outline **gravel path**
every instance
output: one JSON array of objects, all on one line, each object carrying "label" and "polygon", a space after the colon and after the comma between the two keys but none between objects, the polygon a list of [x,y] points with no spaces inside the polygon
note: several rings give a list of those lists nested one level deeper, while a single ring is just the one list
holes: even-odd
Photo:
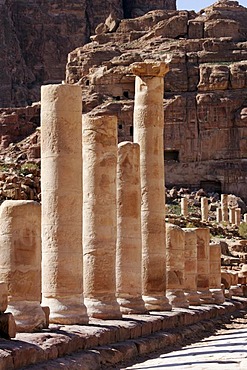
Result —
[{"label": "gravel path", "polygon": [[229,319],[225,318],[216,322],[212,325],[209,324],[205,326],[205,330],[195,335],[190,334],[181,342],[174,347],[169,347],[162,351],[153,353],[141,358],[136,359],[135,364],[126,363],[121,366],[108,368],[108,370],[112,369],[127,370],[160,370],[165,369],[188,370],[231,370],[247,370],[247,312],[239,312]]}]

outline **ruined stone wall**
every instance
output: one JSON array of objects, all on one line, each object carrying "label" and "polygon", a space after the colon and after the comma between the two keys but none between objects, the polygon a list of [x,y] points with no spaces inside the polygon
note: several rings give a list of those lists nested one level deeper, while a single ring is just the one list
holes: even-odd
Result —
[{"label": "ruined stone wall", "polygon": [[143,12],[160,7],[164,9],[168,7],[176,10],[176,0],[157,0],[150,2],[131,2],[119,0],[104,1],[94,0],[53,0],[49,1],[45,0],[1,0],[0,5],[1,20],[0,28],[0,107],[24,106],[40,99],[40,87],[43,83],[60,82],[64,79],[64,74],[67,56],[70,51],[79,46],[83,45],[89,40],[89,36],[94,34],[96,26],[107,18],[110,13],[121,20],[124,16],[124,7],[126,14],[131,14],[133,8]]}]

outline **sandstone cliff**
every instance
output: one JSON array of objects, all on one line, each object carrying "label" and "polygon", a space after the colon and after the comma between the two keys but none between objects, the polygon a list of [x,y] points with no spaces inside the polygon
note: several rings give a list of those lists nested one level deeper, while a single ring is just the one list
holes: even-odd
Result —
[{"label": "sandstone cliff", "polygon": [[129,71],[129,65],[133,62],[147,59],[170,60],[170,71],[165,78],[165,97],[164,101],[165,117],[165,138],[166,182],[168,186],[177,185],[188,185],[197,188],[201,186],[216,191],[232,192],[246,199],[247,167],[247,25],[247,9],[241,6],[235,1],[222,0],[196,14],[195,12],[167,10],[153,11],[134,19],[122,20],[115,31],[110,33],[102,27],[95,36],[90,37],[92,42],[71,52],[68,59],[66,79],[68,83],[78,83],[82,86],[84,99],[84,110],[99,109],[106,109],[118,115],[120,140],[131,140],[133,132],[132,120],[134,89],[134,78]]},{"label": "sandstone cliff", "polygon": [[0,107],[24,106],[40,99],[40,85],[49,82],[57,82],[63,80],[67,56],[70,51],[88,41],[90,35],[94,34],[96,26],[107,18],[111,14],[118,19],[142,14],[152,9],[176,9],[176,0],[154,0],[150,1],[144,0],[112,0],[108,1],[90,0],[24,0],[0,0],[0,7]]}]

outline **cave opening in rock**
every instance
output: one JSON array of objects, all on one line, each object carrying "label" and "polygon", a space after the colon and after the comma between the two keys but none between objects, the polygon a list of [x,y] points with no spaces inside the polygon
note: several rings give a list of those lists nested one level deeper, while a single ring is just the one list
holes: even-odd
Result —
[{"label": "cave opening in rock", "polygon": [[216,193],[221,194],[222,192],[222,186],[220,181],[215,181],[205,180],[200,182],[200,188],[204,189],[207,193]]},{"label": "cave opening in rock", "polygon": [[164,153],[164,157],[165,161],[175,161],[179,162],[179,151],[177,150],[165,150]]}]

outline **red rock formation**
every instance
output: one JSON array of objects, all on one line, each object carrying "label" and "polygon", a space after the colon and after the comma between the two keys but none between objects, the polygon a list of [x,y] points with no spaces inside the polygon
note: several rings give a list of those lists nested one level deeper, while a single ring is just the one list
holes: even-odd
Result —
[{"label": "red rock formation", "polygon": [[67,56],[70,51],[88,41],[90,34],[94,34],[96,26],[100,23],[105,21],[110,14],[117,18],[122,19],[125,13],[131,15],[133,11],[143,12],[158,8],[165,9],[176,9],[176,0],[129,1],[115,0],[106,1],[94,0],[48,0],[28,0],[24,1],[18,0],[1,0],[0,5],[1,21],[0,28],[0,107],[19,106],[24,106],[38,100],[40,95],[40,85],[49,82],[61,82],[64,78],[64,74]]},{"label": "red rock formation", "polygon": [[133,132],[132,119],[134,88],[134,78],[129,72],[129,65],[134,61],[149,59],[163,60],[170,59],[170,70],[165,79],[165,157],[169,159],[166,164],[166,182],[168,186],[176,185],[198,187],[237,194],[246,199],[247,170],[246,166],[247,150],[247,128],[246,124],[247,96],[247,81],[246,77],[247,63],[247,9],[241,6],[235,1],[222,0],[198,14],[194,12],[168,10],[164,11],[154,11],[134,19],[122,20],[115,32],[102,31],[91,37],[92,42],[71,52],[68,59],[66,79],[68,83],[78,83],[82,86],[84,99],[84,110],[88,111],[97,106],[101,106],[118,115],[119,123],[119,140],[130,140]]}]

